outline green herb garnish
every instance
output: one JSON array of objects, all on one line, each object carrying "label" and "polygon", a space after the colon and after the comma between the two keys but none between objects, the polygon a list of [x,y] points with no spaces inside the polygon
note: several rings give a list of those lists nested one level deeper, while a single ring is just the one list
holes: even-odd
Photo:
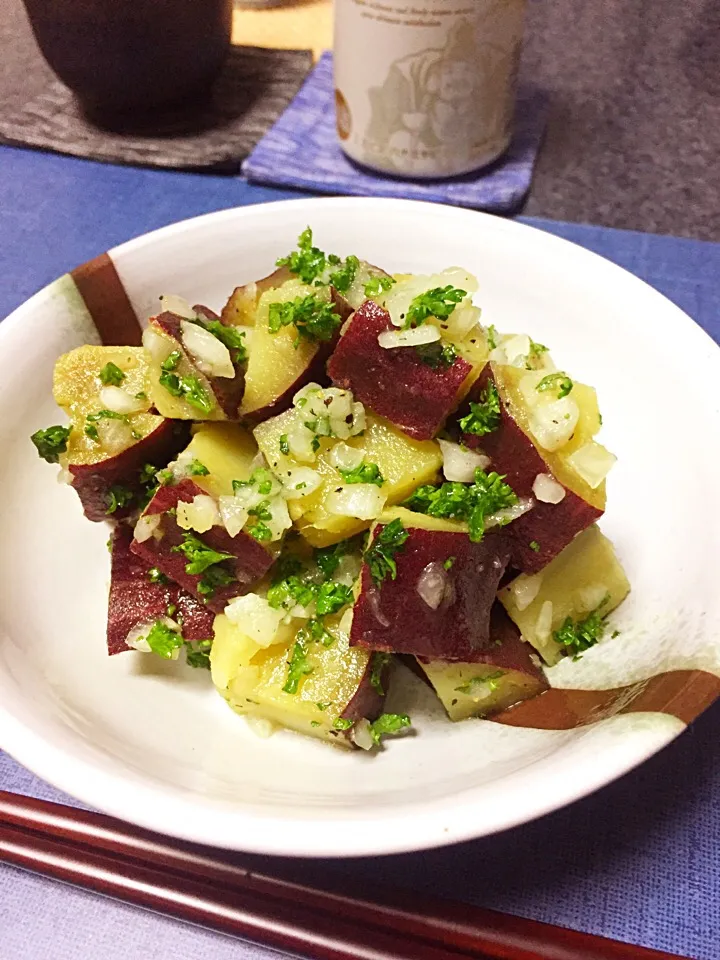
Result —
[{"label": "green herb garnish", "polygon": [[152,626],[145,639],[151,651],[164,659],[175,659],[174,653],[182,646],[184,642],[180,633],[172,629],[162,621],[158,620]]},{"label": "green herb garnish", "polygon": [[539,553],[541,548],[539,543],[534,540],[529,543],[529,545],[530,549],[536,553]]},{"label": "green herb garnish", "polygon": [[270,333],[276,334],[285,326],[294,325],[298,333],[298,339],[294,344],[298,347],[301,337],[314,342],[331,340],[342,322],[341,318],[335,311],[334,304],[309,295],[291,301],[270,304],[268,326]]},{"label": "green herb garnish", "polygon": [[114,362],[109,362],[99,371],[99,377],[102,384],[106,386],[109,385],[119,386],[124,380],[126,375]]},{"label": "green herb garnish", "polygon": [[283,687],[283,691],[289,694],[297,694],[301,680],[306,676],[313,672],[313,667],[309,661],[307,642],[306,638],[299,633],[293,645],[291,657],[288,663],[288,671],[286,681]]},{"label": "green herb garnish", "polygon": [[403,329],[413,328],[422,325],[429,317],[434,317],[440,320],[447,320],[460,302],[468,295],[466,291],[447,285],[447,286],[434,288],[415,297],[411,302],[403,319]]},{"label": "green herb garnish", "polygon": [[483,436],[495,431],[499,427],[501,420],[501,408],[499,395],[495,383],[489,382],[479,397],[478,402],[470,402],[470,413],[459,420],[459,427],[463,433],[478,436]]},{"label": "green herb garnish", "polygon": [[203,573],[210,567],[227,560],[234,559],[232,554],[215,551],[204,543],[194,534],[190,532],[184,532],[182,543],[172,548],[173,552],[182,552],[188,562],[185,568],[186,574],[195,575]]},{"label": "green herb garnish", "polygon": [[113,485],[108,492],[107,497],[107,504],[106,515],[110,515],[114,513],[119,509],[123,509],[131,504],[134,498],[134,492],[127,487],[120,485]]},{"label": "green herb garnish", "polygon": [[290,451],[288,435],[284,434],[279,437],[279,447],[281,454],[285,455],[289,455]]},{"label": "green herb garnish", "polygon": [[415,349],[422,362],[434,370],[445,370],[453,365],[457,357],[457,352],[454,346],[448,342],[444,344],[440,341],[436,341],[432,343],[416,346]]},{"label": "green herb garnish", "polygon": [[396,518],[382,528],[374,538],[364,554],[364,560],[368,565],[372,578],[376,585],[380,585],[388,574],[393,581],[397,576],[397,567],[395,556],[402,548],[410,535],[400,519]]},{"label": "green herb garnish", "polygon": [[198,582],[197,587],[198,592],[206,599],[212,597],[218,588],[230,585],[236,581],[235,576],[222,566],[210,566],[203,574]]},{"label": "green herb garnish", "polygon": [[210,472],[206,466],[196,459],[193,459],[186,469],[189,476],[206,476]]},{"label": "green herb garnish", "polygon": [[210,656],[210,652],[212,648],[213,639],[207,639],[193,643],[185,641],[186,663],[193,668],[206,669],[211,669]]},{"label": "green herb garnish", "polygon": [[198,325],[202,326],[225,345],[229,350],[231,355],[231,359],[234,365],[242,365],[247,361],[248,355],[247,348],[245,342],[245,333],[237,330],[235,327],[223,324],[220,320],[204,320],[198,321]]},{"label": "green herb garnish", "polygon": [[58,425],[36,431],[29,437],[35,446],[39,456],[49,463],[58,463],[60,454],[66,452],[68,439],[72,428]]},{"label": "green herb garnish", "polygon": [[176,350],[170,353],[166,359],[162,363],[160,368],[164,371],[174,371],[181,362],[182,356],[181,352]]},{"label": "green herb garnish", "polygon": [[151,583],[164,585],[169,583],[168,577],[157,567],[153,567],[148,570],[148,578]]},{"label": "green herb garnish", "polygon": [[352,544],[352,540],[344,540],[330,547],[322,548],[315,551],[315,562],[326,579],[331,579],[338,568],[342,557],[350,551]]},{"label": "green herb garnish", "polygon": [[174,397],[183,399],[188,404],[206,415],[210,413],[215,405],[213,400],[208,394],[198,377],[192,375],[182,376],[168,371],[163,363],[163,371],[159,378],[159,383]]},{"label": "green herb garnish", "polygon": [[450,570],[456,561],[456,557],[452,556],[444,560],[443,566],[445,570]]},{"label": "green herb garnish", "polygon": [[465,694],[470,695],[477,686],[484,685],[488,687],[490,692],[495,692],[498,687],[498,681],[505,675],[505,671],[500,671],[484,676],[476,676],[470,679],[467,683],[455,688],[455,691]]},{"label": "green herb garnish", "polygon": [[287,257],[279,258],[276,262],[276,266],[286,266],[306,284],[310,284],[324,273],[326,265],[326,255],[318,248],[313,245],[313,236],[311,228],[307,226],[298,239],[298,250],[293,252]]},{"label": "green herb garnish", "polygon": [[381,652],[377,652],[373,654],[371,665],[370,683],[373,688],[380,696],[384,696],[385,692],[382,682],[383,674],[388,663],[389,664],[392,658],[392,654]]},{"label": "green herb garnish", "polygon": [[601,610],[610,601],[609,593],[594,611],[581,620],[575,621],[568,616],[561,627],[553,632],[553,637],[555,641],[565,647],[567,653],[573,655],[574,659],[578,659],[580,654],[598,643],[603,637],[607,624]]},{"label": "green herb garnish", "polygon": [[364,286],[364,293],[367,298],[372,298],[378,296],[387,291],[394,285],[396,281],[390,277],[378,276],[370,279]]},{"label": "green herb garnish", "polygon": [[354,721],[349,719],[343,718],[337,718],[333,724],[334,729],[342,731],[345,731],[349,729],[354,725]]},{"label": "green herb garnish", "polygon": [[351,255],[347,257],[343,265],[337,270],[330,273],[329,282],[339,292],[343,294],[346,293],[354,281],[359,265],[359,261],[357,257]]},{"label": "green herb garnish", "polygon": [[346,605],[352,602],[353,596],[352,589],[342,584],[330,581],[327,581],[320,586],[317,592],[316,607],[318,616],[322,616],[332,614],[336,612]]},{"label": "green herb garnish", "polygon": [[363,460],[358,466],[350,470],[338,469],[345,482],[349,484],[374,484],[380,487],[384,484],[385,480],[376,463],[368,463]]},{"label": "green herb garnish", "polygon": [[556,390],[558,399],[565,397],[572,391],[574,384],[572,380],[563,372],[557,372],[548,375],[541,379],[536,388],[539,392],[554,391]]},{"label": "green herb garnish", "polygon": [[404,714],[382,714],[379,718],[370,724],[370,731],[374,744],[379,744],[382,737],[394,735],[400,732],[401,730],[411,726],[411,721],[408,715]]},{"label": "green herb garnish", "polygon": [[316,585],[305,581],[294,573],[275,583],[267,591],[267,600],[270,606],[276,609],[291,609],[296,605],[307,607],[315,599],[317,591]]},{"label": "green herb garnish", "polygon": [[[403,505],[416,512],[440,518],[461,520],[468,523],[470,539],[474,542],[482,541],[484,533],[485,519],[498,511],[514,506],[518,501],[516,494],[504,481],[504,477],[494,472],[488,474],[477,468],[474,482],[470,484],[447,482],[439,486],[427,485],[419,487]],[[511,520],[506,520],[497,525],[504,525]]]},{"label": "green herb garnish", "polygon": [[488,347],[492,350],[497,348],[497,338],[498,334],[495,325],[490,325],[486,331],[486,336]]}]

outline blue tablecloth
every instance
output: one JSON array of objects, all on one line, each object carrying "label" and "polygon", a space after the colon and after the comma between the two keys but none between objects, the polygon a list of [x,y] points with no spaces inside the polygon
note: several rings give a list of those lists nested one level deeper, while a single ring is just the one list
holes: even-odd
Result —
[{"label": "blue tablecloth", "polygon": [[[340,863],[298,861],[288,866],[299,878],[334,877],[340,889],[346,876],[372,889],[376,882],[410,887],[703,960],[720,959],[720,703],[660,755],[596,795],[534,823],[492,838],[429,853]],[[0,317],[59,274],[126,239],[176,220],[222,208],[295,196],[292,192],[254,187],[232,179],[122,168],[0,147]],[[224,960],[268,960],[277,954],[90,895],[8,867],[0,867],[0,960]],[[720,245],[538,220],[528,222],[599,252],[635,273],[672,298],[720,341]],[[0,753],[0,788],[52,798],[60,795]],[[269,871],[273,864],[256,858]]]}]

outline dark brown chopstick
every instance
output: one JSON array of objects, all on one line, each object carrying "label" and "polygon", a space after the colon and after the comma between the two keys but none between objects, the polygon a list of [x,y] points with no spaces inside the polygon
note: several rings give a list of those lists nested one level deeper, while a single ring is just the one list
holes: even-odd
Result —
[{"label": "dark brown chopstick", "polygon": [[184,920],[318,960],[562,960],[678,960],[676,956],[461,904],[397,891],[382,891],[377,902],[315,889],[277,877],[259,874],[226,862],[215,852],[144,831],[113,818],[0,791],[0,859],[27,869]]}]

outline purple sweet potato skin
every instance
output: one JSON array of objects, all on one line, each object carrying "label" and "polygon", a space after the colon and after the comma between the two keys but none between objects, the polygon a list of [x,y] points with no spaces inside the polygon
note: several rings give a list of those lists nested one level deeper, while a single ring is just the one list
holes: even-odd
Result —
[{"label": "purple sweet potato skin", "polygon": [[[355,604],[350,643],[368,649],[410,654],[432,660],[481,662],[490,644],[490,616],[500,580],[509,560],[510,551],[502,535],[487,534],[480,543],[473,543],[465,533],[408,528],[409,537],[395,557],[398,575],[394,581],[388,576],[378,587],[374,584],[367,564],[363,564],[360,594]],[[424,570],[431,563],[442,565],[450,556],[456,559],[446,572],[448,586],[444,598],[437,609],[432,609],[420,596],[417,587]],[[376,536],[382,528],[380,524],[375,531]]]},{"label": "purple sweet potato skin", "polygon": [[[603,511],[593,506],[566,487],[566,495],[558,505],[536,501],[533,509],[506,527],[504,533],[512,543],[511,566],[522,572],[532,574],[542,569],[570,543],[576,535],[598,520]],[[506,477],[506,481],[519,497],[533,497],[532,488],[538,473],[552,474],[552,469],[513,417],[500,396],[501,422],[497,430],[481,437],[462,433],[462,441],[471,448],[480,447],[491,459],[490,469]],[[468,413],[470,401],[476,402],[489,383],[495,383],[491,365],[487,364],[468,395],[467,402],[458,412],[457,419]],[[529,548],[532,541],[540,546],[537,552]]]},{"label": "purple sweet potato skin", "polygon": [[[174,517],[167,514],[168,510],[177,506],[179,501],[191,502],[195,496],[206,493],[190,479],[185,479],[173,486],[160,487],[146,509],[145,515],[163,514],[159,529],[164,533],[160,540],[152,537],[141,543],[134,540],[130,549],[150,566],[156,566],[168,577],[194,596],[201,602],[205,602],[197,589],[202,576],[189,574],[185,571],[187,561],[183,553],[172,549],[183,542],[184,531],[178,526]],[[231,537],[223,527],[216,526],[199,537],[206,545],[215,550],[232,554],[234,559],[226,562],[237,579],[232,583],[218,588],[206,602],[207,608],[219,614],[230,599],[246,592],[266,573],[273,561],[272,554],[253,538],[241,531],[236,537]]]},{"label": "purple sweet potato skin", "polygon": [[387,418],[410,436],[419,440],[431,439],[437,434],[456,404],[459,390],[472,369],[472,365],[459,355],[450,367],[444,370],[434,370],[420,359],[416,351],[410,348],[384,349],[378,344],[378,334],[392,328],[389,313],[369,299],[355,313],[349,322],[328,364],[328,372],[335,385],[352,391],[356,398],[376,413]]},{"label": "purple sweet potato skin", "polygon": [[169,606],[174,605],[177,609],[175,616],[182,616],[182,632],[185,640],[196,641],[212,637],[214,614],[208,607],[173,583],[165,584],[151,583],[148,576],[150,566],[142,559],[131,551],[132,529],[122,523],[115,529],[112,540],[111,581],[108,606],[107,637],[108,652],[111,656],[129,650],[125,642],[128,633],[137,626],[165,617]]},{"label": "purple sweet potato skin", "polygon": [[[271,403],[244,413],[243,422],[251,428],[270,418],[281,414],[291,407],[294,395],[309,383],[316,383],[323,387],[330,386],[330,379],[327,372],[327,364],[340,340],[339,328],[332,340],[319,342],[310,362],[302,373],[279,394]],[[352,308],[346,299],[332,287],[331,293],[335,310],[344,323],[352,313]]]},{"label": "purple sweet potato skin", "polygon": [[[114,485],[122,485],[137,494],[142,490],[138,475],[143,466],[148,463],[161,467],[168,463],[188,443],[189,427],[176,421],[164,420],[154,431],[121,453],[91,465],[68,464],[68,468],[72,478],[71,484],[78,494],[86,517],[95,522],[107,520],[108,499],[110,488]],[[111,514],[114,519],[121,519],[132,511],[131,506]]]},{"label": "purple sweet potato skin", "polygon": [[[239,420],[238,411],[245,389],[245,368],[241,365],[234,365],[235,375],[232,379],[220,377],[207,377],[208,382],[219,405],[229,420]],[[183,318],[166,311],[151,319],[150,324],[160,330],[177,343],[177,347],[191,365],[195,366],[195,362],[183,345],[181,335],[181,323]],[[205,316],[213,313],[207,308],[201,308]],[[208,319],[217,319],[214,314]]]},{"label": "purple sweet potato skin", "polygon": [[[373,685],[371,681],[373,663],[371,657],[364,675],[355,693],[340,716],[354,721],[364,718],[372,721],[378,718],[382,712],[385,699],[385,693],[381,694]],[[387,691],[390,669],[389,660],[380,671],[380,686],[383,691]]]}]

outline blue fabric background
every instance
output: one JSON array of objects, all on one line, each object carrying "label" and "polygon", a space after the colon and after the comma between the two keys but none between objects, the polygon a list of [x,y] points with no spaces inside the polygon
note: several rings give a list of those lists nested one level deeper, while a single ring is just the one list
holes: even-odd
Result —
[{"label": "blue fabric background", "polygon": [[[282,865],[307,883],[320,878],[374,887],[375,882],[403,885],[566,926],[706,960],[720,960],[720,707],[718,703],[675,743],[634,772],[587,799],[536,822],[498,836],[439,851],[383,859],[337,862],[296,861]],[[123,168],[0,147],[0,317],[56,276],[122,241],[175,220],[218,209],[294,196],[293,192],[253,187],[233,179]],[[191,960],[269,960],[277,954],[69,888],[14,869],[0,866],[0,960]],[[545,221],[528,221],[607,256],[659,288],[720,340],[720,245]],[[0,788],[54,799],[60,794],[0,753]],[[261,869],[272,870],[272,861],[252,857]]]}]

